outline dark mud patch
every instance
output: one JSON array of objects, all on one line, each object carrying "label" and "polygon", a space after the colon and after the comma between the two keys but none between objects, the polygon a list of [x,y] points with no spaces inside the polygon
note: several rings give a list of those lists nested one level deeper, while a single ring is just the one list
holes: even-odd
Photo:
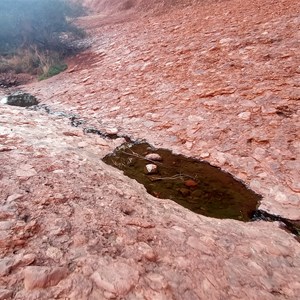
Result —
[{"label": "dark mud patch", "polygon": [[8,97],[3,98],[1,102],[2,102],[5,104],[13,106],[25,107],[29,107],[37,105],[39,103],[36,97],[28,93],[27,93],[19,91],[17,92],[16,92],[7,96]]},{"label": "dark mud patch", "polygon": [[[175,155],[171,151],[164,149],[156,149],[145,143],[126,143],[119,147],[111,154],[103,158],[104,162],[117,168],[125,172],[124,174],[144,185],[149,193],[158,198],[170,199],[185,207],[196,213],[215,218],[227,218],[245,221],[249,221],[255,212],[259,203],[261,196],[250,190],[242,183],[229,174],[205,162],[179,155]],[[155,161],[145,158],[146,154],[155,153],[161,157],[161,161]],[[158,170],[150,171],[144,168],[149,164],[156,165]]]}]

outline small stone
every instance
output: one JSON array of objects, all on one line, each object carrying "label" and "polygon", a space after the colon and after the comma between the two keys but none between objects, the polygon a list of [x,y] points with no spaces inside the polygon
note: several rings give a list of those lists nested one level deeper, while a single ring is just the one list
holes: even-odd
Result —
[{"label": "small stone", "polygon": [[28,165],[24,164],[26,165],[21,165],[19,169],[16,171],[16,175],[19,177],[31,177],[37,175],[37,173],[35,169],[30,165]]},{"label": "small stone", "polygon": [[225,161],[227,161],[224,153],[222,152],[217,152],[215,155],[216,160],[217,160],[219,165],[222,166],[227,162]]},{"label": "small stone", "polygon": [[111,108],[110,111],[111,112],[116,111],[120,109],[120,106],[115,106]]},{"label": "small stone", "polygon": [[142,252],[142,254],[147,260],[151,261],[155,261],[156,257],[156,255],[152,248],[146,243],[145,242],[141,242],[139,243],[138,244],[138,250]]},{"label": "small stone", "polygon": [[87,244],[87,240],[86,237],[82,234],[77,234],[73,236],[73,243],[75,247],[77,247],[85,244],[86,242]]},{"label": "small stone", "polygon": [[36,255],[32,253],[28,253],[30,254],[26,254],[19,259],[17,263],[18,266],[27,266],[34,262],[36,258]]},{"label": "small stone", "polygon": [[95,143],[96,145],[105,146],[109,146],[108,142],[102,138],[97,136],[95,138]]},{"label": "small stone", "polygon": [[108,128],[104,130],[107,132],[105,133],[110,134],[116,134],[120,131],[116,128]]},{"label": "small stone", "polygon": [[58,174],[64,174],[65,173],[64,170],[58,169],[56,170],[55,170],[51,173]]},{"label": "small stone", "polygon": [[117,294],[113,293],[107,291],[103,291],[105,292],[103,293],[106,299],[116,299],[116,295]]},{"label": "small stone", "polygon": [[29,266],[25,268],[24,273],[24,285],[26,290],[32,290],[38,288],[45,288],[53,286],[55,286],[63,279],[67,276],[68,272],[67,268],[63,267],[58,267],[54,268],[39,266]]},{"label": "small stone", "polygon": [[8,275],[13,265],[14,261],[13,259],[5,258],[1,259],[0,260],[0,275],[1,277],[4,276]]},{"label": "small stone", "polygon": [[249,120],[251,116],[251,112],[243,112],[239,114],[238,113],[238,117],[241,119],[245,120]]},{"label": "small stone", "polygon": [[82,135],[83,134],[78,131],[77,132],[75,131],[66,131],[62,133],[64,134],[63,135],[72,137],[73,136],[81,137]]},{"label": "small stone", "polygon": [[222,39],[221,38],[219,42],[221,43],[219,44],[228,44],[234,40],[231,38],[223,38]]},{"label": "small stone", "polygon": [[90,76],[88,76],[82,80],[83,83],[87,82],[90,78]]},{"label": "small stone", "polygon": [[23,195],[19,194],[13,194],[9,196],[6,200],[8,203],[13,202],[23,197]]},{"label": "small stone", "polygon": [[193,181],[195,180],[189,179],[187,180],[186,180],[184,184],[188,187],[196,187],[198,185],[197,182]]},{"label": "small stone", "polygon": [[147,154],[145,157],[145,159],[155,161],[162,161],[162,158],[159,154],[155,153],[149,153],[151,154]]},{"label": "small stone", "polygon": [[191,142],[186,142],[185,145],[188,150],[191,150],[193,146],[193,143]]},{"label": "small stone", "polygon": [[154,164],[147,164],[145,167],[145,173],[148,174],[156,174],[158,171],[158,167]]},{"label": "small stone", "polygon": [[180,188],[178,191],[185,197],[190,195],[190,190],[185,188]]},{"label": "small stone", "polygon": [[206,152],[202,153],[200,155],[201,158],[208,158],[210,155],[210,153]]},{"label": "small stone", "polygon": [[62,251],[58,248],[54,247],[49,247],[46,252],[46,255],[56,261],[60,260],[63,256],[63,255]]},{"label": "small stone", "polygon": [[84,142],[80,142],[77,144],[78,148],[84,148],[88,146],[88,143]]}]

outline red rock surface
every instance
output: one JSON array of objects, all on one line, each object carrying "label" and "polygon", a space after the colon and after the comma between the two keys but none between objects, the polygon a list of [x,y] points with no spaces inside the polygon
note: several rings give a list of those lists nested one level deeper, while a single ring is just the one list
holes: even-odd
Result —
[{"label": "red rock surface", "polygon": [[[187,155],[205,159],[231,173],[248,184],[251,188],[264,196],[261,209],[293,219],[300,219],[299,131],[300,33],[299,2],[294,0],[274,1],[267,0],[243,1],[232,0],[217,2],[200,2],[192,7],[182,8],[162,15],[143,18],[136,17],[135,21],[102,26],[102,16],[86,18],[80,22],[91,28],[92,47],[71,61],[69,71],[51,79],[25,87],[49,104],[70,109],[88,120],[90,124],[98,128],[110,126],[119,128],[121,132],[133,137],[146,139],[151,143]],[[116,14],[113,18],[114,22],[123,15]]]},{"label": "red rock surface", "polygon": [[83,134],[80,129],[72,128],[64,119],[22,109],[0,105],[1,120],[0,135],[0,200],[0,299],[75,299],[272,299],[297,299],[300,292],[299,278],[300,274],[300,246],[292,235],[280,228],[278,223],[257,222],[247,223],[231,220],[217,220],[194,214],[171,201],[158,199],[147,194],[144,188],[135,181],[125,177],[122,173],[103,163],[100,158],[122,141],[108,142],[94,135]]},{"label": "red rock surface", "polygon": [[[101,162],[101,158],[121,143],[122,139],[108,141],[94,135],[84,134],[81,129],[72,127],[64,118],[0,104],[0,299],[252,299],[299,299],[300,253],[299,243],[276,223],[259,222],[247,223],[230,220],[219,220],[196,215],[169,200],[157,199],[147,194],[141,185]],[[148,2],[150,9],[141,9],[146,1],[136,1],[126,14],[115,6],[106,6],[102,14],[86,17],[79,21],[90,30],[91,48],[71,60],[68,71],[50,79],[23,87],[54,108],[79,114],[91,126],[104,130],[117,128],[119,132],[186,155],[202,158],[230,172],[263,196],[260,208],[291,219],[300,220],[299,154],[300,24],[298,0],[224,1],[195,1],[191,7],[167,6],[172,1]],[[108,5],[108,1],[97,2]]]}]

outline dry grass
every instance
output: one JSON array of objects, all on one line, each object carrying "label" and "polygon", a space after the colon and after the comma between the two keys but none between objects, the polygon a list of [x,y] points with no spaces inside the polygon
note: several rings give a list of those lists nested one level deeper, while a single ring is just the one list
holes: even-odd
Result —
[{"label": "dry grass", "polygon": [[44,79],[45,78],[53,76],[66,69],[66,66],[62,63],[60,58],[57,53],[48,51],[44,52],[39,51],[36,47],[32,47],[29,49],[24,49],[20,50],[12,55],[0,56],[0,73],[8,73],[8,72],[17,74],[21,73],[25,73],[34,75],[38,75]]}]

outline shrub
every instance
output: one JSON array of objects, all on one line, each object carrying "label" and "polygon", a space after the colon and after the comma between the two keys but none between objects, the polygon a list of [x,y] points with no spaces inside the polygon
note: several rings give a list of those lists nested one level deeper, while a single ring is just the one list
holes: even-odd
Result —
[{"label": "shrub", "polygon": [[43,80],[58,74],[62,72],[67,69],[67,65],[65,64],[54,64],[56,65],[51,65],[47,71],[45,72],[40,76],[39,75],[39,80]]},{"label": "shrub", "polygon": [[50,71],[51,66],[60,65],[65,56],[74,53],[75,50],[73,40],[84,37],[84,31],[76,26],[72,23],[73,18],[83,13],[83,9],[81,5],[65,0],[0,0],[0,55],[2,56],[3,70],[11,69],[17,72],[44,73],[49,75],[58,72],[55,68]]}]

